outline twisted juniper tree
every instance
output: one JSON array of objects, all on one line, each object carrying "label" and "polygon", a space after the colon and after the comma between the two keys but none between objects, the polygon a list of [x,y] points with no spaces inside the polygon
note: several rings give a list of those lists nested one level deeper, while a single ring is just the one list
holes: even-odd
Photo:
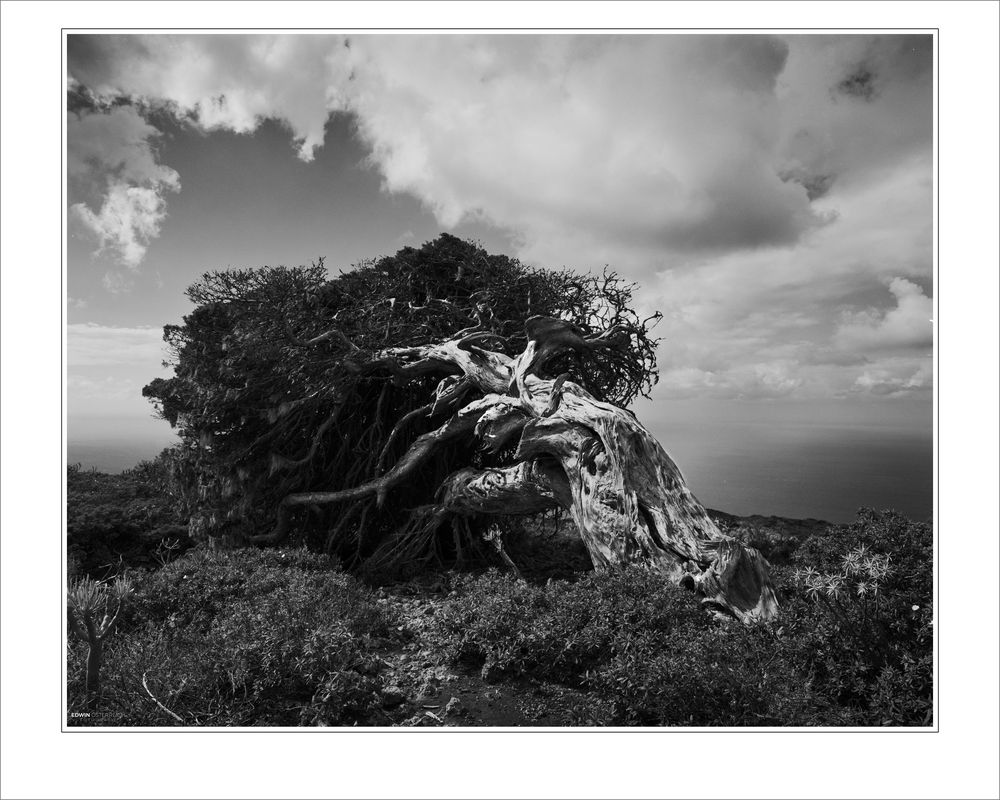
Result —
[{"label": "twisted juniper tree", "polygon": [[180,433],[183,445],[174,467],[190,498],[192,534],[198,537],[238,535],[257,543],[278,543],[291,536],[366,568],[416,567],[430,559],[455,558],[485,536],[497,537],[492,521],[562,509],[570,514],[597,570],[641,562],[703,595],[707,604],[742,619],[768,618],[777,610],[765,562],[756,551],[724,536],[687,488],[676,466],[625,405],[655,384],[654,318],[640,319],[630,306],[632,287],[610,272],[598,276],[534,269],[444,234],[432,243],[361,265],[330,280],[323,265],[209,273],[187,291],[196,308],[181,325],[164,328],[176,375],[151,382],[143,391]]}]

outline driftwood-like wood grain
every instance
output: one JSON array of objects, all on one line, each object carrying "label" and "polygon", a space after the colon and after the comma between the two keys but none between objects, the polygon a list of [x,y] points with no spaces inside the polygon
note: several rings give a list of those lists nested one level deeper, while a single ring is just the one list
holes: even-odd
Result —
[{"label": "driftwood-like wood grain", "polygon": [[525,515],[560,506],[570,513],[598,571],[640,563],[663,574],[663,578],[700,593],[710,608],[747,622],[772,618],[778,610],[765,559],[756,551],[724,535],[688,489],[675,463],[632,413],[594,398],[582,386],[565,378],[540,378],[548,361],[565,352],[613,348],[622,343],[615,329],[586,338],[571,324],[558,319],[535,317],[527,322],[528,345],[515,358],[487,348],[494,337],[475,332],[459,339],[417,347],[396,348],[373,354],[361,369],[385,369],[400,383],[438,373],[443,376],[433,406],[458,404],[468,389],[482,396],[458,409],[439,428],[418,438],[391,470],[364,485],[339,491],[292,494],[282,502],[277,530],[260,541],[276,541],[286,534],[290,507],[350,501],[374,495],[382,502],[395,486],[407,480],[438,447],[459,437],[475,438],[483,449],[495,453],[516,443],[512,465],[483,471],[464,467],[446,478],[435,499],[441,511],[456,515]]}]

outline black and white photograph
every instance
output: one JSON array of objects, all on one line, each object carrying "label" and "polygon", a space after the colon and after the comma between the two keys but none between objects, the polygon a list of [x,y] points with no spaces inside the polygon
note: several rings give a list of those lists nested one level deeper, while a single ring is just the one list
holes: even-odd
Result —
[{"label": "black and white photograph", "polygon": [[[503,734],[534,750],[532,735],[571,735],[597,753],[597,734],[703,738],[706,760],[734,748],[781,760],[782,737],[833,734],[877,750],[880,734],[930,742],[943,731],[941,642],[968,635],[942,627],[941,602],[977,614],[973,599],[939,592],[940,540],[960,541],[966,581],[995,586],[995,530],[942,529],[938,435],[947,383],[939,345],[949,328],[937,305],[947,264],[940,258],[939,205],[945,39],[937,26],[706,28],[388,27],[382,27],[61,27],[61,154],[62,323],[61,612],[37,625],[62,631],[60,680],[40,698],[63,738],[197,736],[284,736],[283,753],[327,735],[375,736],[389,764],[395,749]],[[170,760],[168,738],[146,743]],[[674,737],[654,746],[666,761]]]},{"label": "black and white photograph", "polygon": [[68,724],[124,726],[933,726],[933,34],[599,35],[69,34],[67,42],[68,364]]}]

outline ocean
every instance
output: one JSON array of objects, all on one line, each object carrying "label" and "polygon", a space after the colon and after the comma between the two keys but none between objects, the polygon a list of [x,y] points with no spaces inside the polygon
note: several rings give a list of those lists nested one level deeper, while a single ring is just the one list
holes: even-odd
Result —
[{"label": "ocean", "polygon": [[[756,514],[850,522],[861,506],[896,510],[917,521],[929,520],[933,512],[933,444],[929,430],[925,436],[874,426],[787,424],[744,422],[679,423],[660,421],[649,426],[682,472],[690,488],[705,506],[741,516]],[[152,457],[176,440],[165,422],[150,419],[141,422],[117,420],[96,426],[88,421],[85,434],[70,424],[67,461],[114,474]]]},{"label": "ocean", "polygon": [[99,471],[116,474],[133,467],[141,461],[152,459],[164,449],[179,440],[165,421],[149,417],[122,416],[116,417],[89,417],[69,418],[67,428],[67,464],[79,464],[86,469],[95,468]]},{"label": "ocean", "polygon": [[930,430],[924,435],[872,426],[715,422],[701,425],[662,423],[650,427],[681,471],[689,487],[705,506],[741,516],[754,514],[820,519],[832,522],[851,522],[860,506],[896,510],[916,521],[929,521],[933,514],[933,440]]}]

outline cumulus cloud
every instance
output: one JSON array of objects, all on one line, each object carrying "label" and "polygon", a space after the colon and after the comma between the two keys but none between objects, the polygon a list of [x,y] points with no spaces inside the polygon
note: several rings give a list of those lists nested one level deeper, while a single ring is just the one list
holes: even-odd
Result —
[{"label": "cumulus cloud", "polygon": [[932,388],[932,368],[929,359],[916,363],[910,358],[891,361],[877,367],[866,369],[859,375],[851,389],[853,392],[880,396],[895,397],[910,394],[916,391]]},{"label": "cumulus cloud", "polygon": [[804,379],[796,373],[796,363],[778,360],[764,362],[733,365],[729,368],[714,370],[682,366],[666,371],[663,377],[663,388],[674,398],[709,397],[720,399],[745,399],[778,398],[791,396],[804,384]]},{"label": "cumulus cloud", "polygon": [[[766,36],[359,36],[350,38],[319,36],[73,36],[69,46],[71,77],[99,97],[121,96],[169,110],[199,128],[252,132],[265,117],[283,121],[302,158],[308,160],[323,140],[324,125],[330,111],[352,113],[388,191],[414,193],[448,228],[465,219],[483,219],[519,234],[526,257],[545,259],[582,239],[611,251],[639,249],[685,253],[723,252],[738,248],[790,243],[829,218],[811,208],[809,191],[783,173],[778,86],[790,48],[781,38]],[[84,218],[108,242],[134,261],[148,232],[154,235],[159,221],[129,238],[110,232],[128,194],[116,185],[115,205]],[[147,196],[135,196],[130,206],[150,220],[163,210]],[[112,138],[106,150],[118,151]]]},{"label": "cumulus cloud", "polygon": [[[388,191],[416,194],[448,228],[465,219],[484,219],[518,234],[524,257],[545,261],[595,257],[638,265],[652,254],[684,259],[700,254],[795,243],[806,233],[836,216],[811,204],[860,159],[916,135],[909,119],[888,128],[881,113],[862,114],[849,103],[838,103],[836,89],[862,62],[882,88],[877,106],[906,104],[899,92],[903,38],[731,36],[257,36],[75,36],[70,39],[70,73],[98,96],[122,95],[166,108],[200,128],[252,132],[265,117],[283,121],[304,160],[322,143],[325,122],[331,110],[352,113]],[[857,135],[859,124],[881,141]]]},{"label": "cumulus cloud", "polygon": [[[841,218],[799,247],[734,253],[683,269],[663,270],[656,280],[649,280],[642,301],[665,314],[658,333],[665,340],[660,349],[661,380],[658,393],[664,396],[750,396],[754,385],[745,382],[747,364],[782,365],[801,381],[789,390],[793,396],[826,397],[855,391],[855,382],[865,369],[879,368],[886,358],[909,357],[907,379],[931,350],[932,302],[916,282],[929,279],[932,263],[929,217],[930,190],[925,181],[930,163],[915,168],[906,162],[888,178],[840,194]],[[698,386],[691,383],[691,368],[708,374]]]},{"label": "cumulus cloud", "polygon": [[104,110],[100,108],[85,109],[68,115],[67,156],[67,171],[70,178],[103,179],[109,175],[118,181],[128,184],[160,184],[172,189],[179,189],[179,175],[172,169],[157,163],[152,142],[159,133],[155,127],[145,121],[136,108],[126,105]]},{"label": "cumulus cloud", "polygon": [[97,237],[101,249],[113,248],[122,264],[135,270],[144,258],[149,241],[159,235],[161,222],[166,215],[164,198],[153,188],[131,186],[115,182],[110,185],[100,209],[96,214],[83,203],[75,204],[70,208],[76,218]]},{"label": "cumulus cloud", "polygon": [[322,146],[332,84],[348,78],[346,74],[333,75],[326,62],[343,42],[343,38],[320,35],[197,35],[191,36],[75,35],[69,40],[69,68],[71,76],[99,96],[125,95],[136,100],[168,105],[179,116],[206,131],[222,129],[251,134],[265,118],[281,120],[288,126],[301,159],[312,160],[315,148]]},{"label": "cumulus cloud", "polygon": [[166,356],[162,339],[162,329],[150,327],[125,327],[105,326],[92,323],[77,323],[67,325],[67,360],[70,368],[102,366],[114,366],[127,364],[147,365],[155,371]]},{"label": "cumulus cloud", "polygon": [[337,97],[341,106],[357,114],[359,126],[390,191],[407,191],[421,198],[446,226],[474,216],[520,232],[531,255],[571,237],[598,238],[607,245],[691,252],[717,251],[796,241],[803,232],[821,222],[802,187],[783,181],[776,170],[777,106],[775,87],[785,63],[788,45],[774,37],[523,37],[359,37],[335,56],[354,76]]},{"label": "cumulus cloud", "polygon": [[[919,154],[929,157],[931,122],[929,37],[622,36],[595,37],[356,37],[332,59],[354,78],[332,95],[337,107],[353,112],[388,190],[415,193],[445,225],[478,217],[517,233],[522,257],[544,263],[589,266],[613,263],[646,278],[655,266],[676,268],[730,252],[794,246],[840,218],[840,203],[816,204],[841,189],[850,193],[874,180],[893,179],[897,166]],[[879,93],[872,102],[856,102],[836,89],[861,63],[866,64]]]},{"label": "cumulus cloud", "polygon": [[[928,36],[197,36],[72,36],[69,49],[69,72],[92,92],[169,112],[196,128],[251,133],[265,118],[280,120],[302,160],[313,158],[329,112],[350,114],[387,191],[413,194],[448,228],[464,220],[484,220],[508,232],[523,260],[587,269],[608,263],[642,284],[638,305],[664,311],[661,393],[764,397],[907,393],[929,386],[930,299],[924,291],[932,269],[932,39]],[[117,110],[79,119],[111,126],[111,116],[125,132],[88,162],[119,165],[101,189],[101,205],[78,213],[106,246],[134,264],[162,226],[165,194],[179,185],[155,160],[156,132],[138,113]],[[110,275],[112,289],[124,279]]]},{"label": "cumulus cloud", "polygon": [[894,278],[889,284],[889,289],[896,301],[895,307],[884,311],[874,308],[853,312],[845,312],[842,316],[843,321],[835,335],[835,341],[842,349],[854,351],[912,350],[916,349],[929,350],[933,343],[932,321],[933,315],[933,302],[918,285],[904,278]]},{"label": "cumulus cloud", "polygon": [[118,106],[106,111],[99,109],[70,113],[67,123],[67,175],[83,193],[96,194],[102,199],[96,212],[85,202],[74,203],[70,208],[72,217],[97,238],[99,250],[111,250],[122,265],[135,270],[143,260],[149,241],[158,236],[166,211],[165,192],[180,190],[179,176],[173,169],[157,163],[152,144],[158,133],[132,106]]},{"label": "cumulus cloud", "polygon": [[[808,260],[798,272],[788,263],[754,264],[735,258],[723,264],[685,272],[663,274],[659,282],[660,296],[650,301],[664,310],[665,317],[657,333],[664,339],[659,352],[661,375],[657,395],[680,397],[827,397],[862,392],[878,394],[880,383],[898,392],[925,389],[931,385],[912,376],[929,376],[932,302],[914,282],[900,278],[891,280],[892,294],[882,284],[860,282],[852,271],[810,272]],[[857,310],[839,310],[857,303],[857,295],[867,298]]]}]

